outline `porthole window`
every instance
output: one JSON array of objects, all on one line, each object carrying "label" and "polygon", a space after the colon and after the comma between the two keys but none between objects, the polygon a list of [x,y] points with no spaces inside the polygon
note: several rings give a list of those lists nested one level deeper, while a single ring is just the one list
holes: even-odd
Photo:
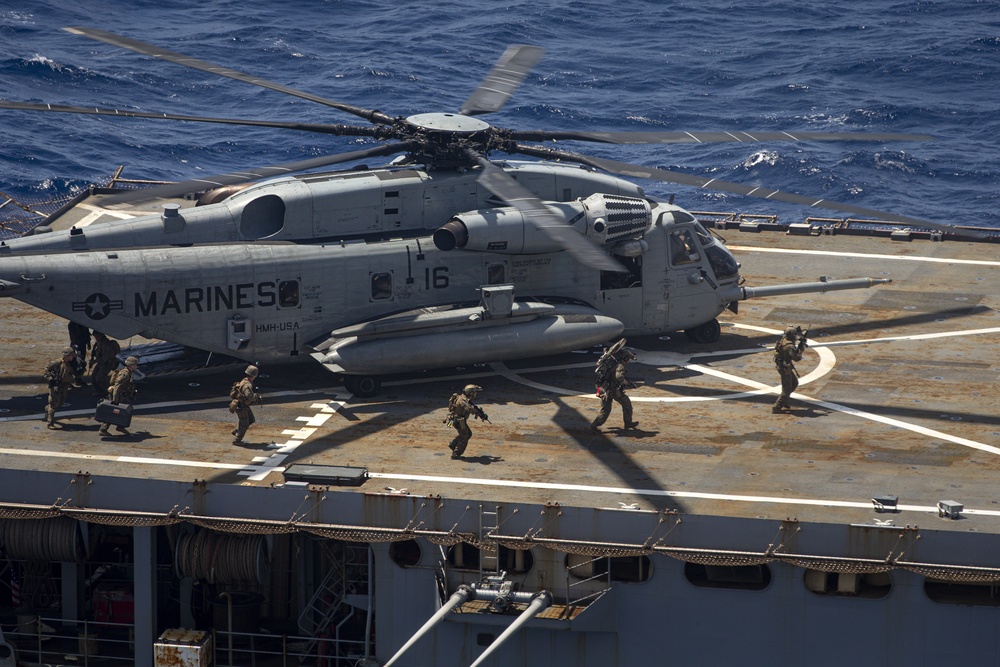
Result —
[{"label": "porthole window", "polygon": [[371,296],[372,300],[381,300],[390,299],[392,295],[392,273],[373,273],[371,276]]},{"label": "porthole window", "polygon": [[421,551],[419,543],[415,540],[410,540],[390,543],[389,552],[390,557],[394,563],[403,568],[416,566],[419,562],[421,557]]},{"label": "porthole window", "polygon": [[299,306],[299,282],[296,280],[291,280],[287,281],[280,281],[278,287],[278,292],[279,306],[283,308],[291,308]]},{"label": "porthole window", "polygon": [[832,573],[811,569],[806,569],[804,577],[804,582],[807,589],[816,594],[823,595],[876,599],[886,597],[892,589],[892,579],[888,572],[882,573]]},{"label": "porthole window", "polygon": [[506,283],[506,264],[498,263],[487,265],[487,284],[494,285]]},{"label": "porthole window", "polygon": [[770,568],[766,564],[741,566],[729,565],[705,565],[697,563],[685,563],[684,570],[685,576],[694,586],[714,588],[752,590],[763,590],[770,584],[771,578]]}]

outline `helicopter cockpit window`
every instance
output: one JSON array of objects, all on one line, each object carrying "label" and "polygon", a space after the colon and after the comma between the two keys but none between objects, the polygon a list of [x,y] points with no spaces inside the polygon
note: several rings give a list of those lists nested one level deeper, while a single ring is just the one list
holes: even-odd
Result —
[{"label": "helicopter cockpit window", "polygon": [[670,232],[669,240],[671,263],[676,266],[696,263],[701,261],[701,255],[696,242],[689,228],[684,228]]},{"label": "helicopter cockpit window", "polygon": [[705,229],[703,225],[699,222],[694,225],[695,231],[703,246],[709,246],[713,244],[715,240],[713,236]]},{"label": "helicopter cockpit window", "polygon": [[286,308],[291,308],[299,306],[299,281],[295,280],[280,281],[278,287],[278,297],[279,307]]},{"label": "helicopter cockpit window", "polygon": [[731,254],[719,244],[706,247],[705,252],[714,273],[717,279],[722,280],[737,276],[739,269],[739,265]]},{"label": "helicopter cockpit window", "polygon": [[372,300],[383,300],[391,298],[392,294],[392,277],[391,273],[373,273],[371,276],[371,296]]}]

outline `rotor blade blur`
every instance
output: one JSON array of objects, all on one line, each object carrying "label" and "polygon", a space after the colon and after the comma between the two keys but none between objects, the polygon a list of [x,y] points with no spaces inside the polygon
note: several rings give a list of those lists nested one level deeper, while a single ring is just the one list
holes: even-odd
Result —
[{"label": "rotor blade blur", "polygon": [[32,103],[0,100],[0,108],[16,110],[71,113],[160,120],[170,120],[227,124],[248,126],[269,127],[345,136],[376,136],[379,129],[367,126],[353,126],[334,124],[320,124],[242,119],[195,116],[93,107],[83,107],[42,103]]},{"label": "rotor blade blur", "polygon": [[498,111],[518,88],[531,70],[542,57],[543,49],[529,45],[511,45],[503,53],[493,68],[480,83],[462,106],[460,113],[471,116]]},{"label": "rotor blade blur", "polygon": [[611,173],[652,180],[686,185],[714,191],[728,192],[753,197],[860,215],[874,219],[904,223],[928,229],[932,229],[960,235],[976,236],[975,232],[952,225],[836,202],[820,198],[804,196],[756,186],[750,186],[668,170],[642,166],[562,151],[518,145],[516,150],[521,153],[551,159],[571,161],[595,167]]},{"label": "rotor blade blur", "polygon": [[396,143],[353,152],[322,156],[273,166],[263,167],[220,175],[203,177],[180,182],[133,190],[123,194],[107,197],[107,205],[121,204],[160,198],[168,198],[181,196],[191,193],[204,191],[224,186],[244,183],[266,178],[285,175],[314,168],[377,156],[382,156],[407,151],[411,146],[407,143]]},{"label": "rotor blade blur", "polygon": [[374,123],[389,124],[394,122],[393,118],[374,110],[369,110],[334,101],[225,67],[204,61],[137,40],[99,29],[76,26],[63,28],[68,32],[80,35],[139,53],[209,73],[241,81],[315,102],[347,112]]},{"label": "rotor blade blur", "polygon": [[619,272],[628,272],[623,266],[599,247],[587,239],[571,226],[562,221],[550,212],[541,201],[502,170],[481,156],[469,151],[482,168],[482,173],[478,180],[483,186],[506,203],[520,210],[528,221],[559,244],[576,259],[585,265],[598,269]]},{"label": "rotor blade blur", "polygon": [[511,139],[529,141],[572,140],[618,144],[657,144],[747,142],[813,141],[867,141],[872,142],[895,141],[927,141],[935,139],[932,135],[918,134],[842,132],[688,132],[664,131],[645,131],[627,132],[516,130],[511,132]]}]

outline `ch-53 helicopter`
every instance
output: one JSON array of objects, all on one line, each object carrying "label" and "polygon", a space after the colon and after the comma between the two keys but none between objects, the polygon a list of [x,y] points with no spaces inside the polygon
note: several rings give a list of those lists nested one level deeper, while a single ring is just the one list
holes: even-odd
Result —
[{"label": "ch-53 helicopter", "polygon": [[[429,113],[400,118],[330,100],[103,30],[73,27],[68,31],[144,54],[320,103],[369,121],[366,126],[248,120],[0,101],[0,108],[263,126],[346,136],[368,136],[383,143],[362,150],[150,188],[111,197],[118,203],[204,192],[196,208],[166,203],[159,214],[27,236],[0,244],[0,296],[9,296],[121,339],[138,335],[256,362],[316,361],[344,377],[348,389],[361,396],[376,395],[383,375],[441,367],[542,356],[596,345],[618,336],[682,331],[695,342],[712,343],[720,337],[719,314],[747,298],[868,287],[888,280],[865,278],[751,288],[744,285],[734,255],[687,211],[671,203],[646,196],[640,186],[611,174],[689,185],[902,222],[925,228],[952,230],[950,226],[819,199],[599,158],[522,142],[569,141],[652,144],[736,141],[917,141],[931,138],[913,134],[545,131],[495,128],[477,117],[500,109],[541,58],[541,48],[511,45],[457,113]],[[302,170],[396,154],[401,156],[383,167],[287,176]],[[495,152],[530,156],[541,160],[490,160]]]}]

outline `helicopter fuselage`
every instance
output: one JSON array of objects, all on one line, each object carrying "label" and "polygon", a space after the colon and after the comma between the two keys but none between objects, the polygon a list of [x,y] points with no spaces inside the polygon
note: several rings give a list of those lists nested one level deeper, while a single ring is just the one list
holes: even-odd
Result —
[{"label": "helicopter fuselage", "polygon": [[[0,248],[0,295],[11,296],[119,339],[140,335],[259,362],[317,359],[332,370],[350,375],[382,374],[465,363],[539,356],[599,344],[618,335],[654,334],[682,330],[703,343],[718,339],[718,316],[730,303],[747,297],[734,256],[689,213],[672,204],[647,199],[635,184],[575,166],[528,162],[502,165],[509,175],[541,201],[561,233],[581,234],[614,258],[620,270],[599,270],[579,262],[525,213],[481,188],[475,170],[435,172],[402,167],[283,178],[247,188],[220,202],[193,208],[166,207],[162,213],[17,239]],[[835,288],[829,283],[805,291]]]}]

